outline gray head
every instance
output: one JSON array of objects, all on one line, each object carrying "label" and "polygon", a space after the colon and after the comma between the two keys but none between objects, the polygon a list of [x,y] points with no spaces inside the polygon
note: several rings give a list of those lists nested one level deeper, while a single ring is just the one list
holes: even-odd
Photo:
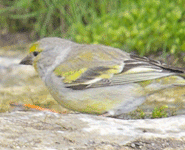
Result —
[{"label": "gray head", "polygon": [[41,77],[46,75],[45,74],[47,73],[53,69],[58,65],[59,65],[62,60],[64,60],[64,59],[70,51],[71,50],[71,46],[76,44],[74,42],[60,38],[54,37],[48,37],[40,40],[31,45],[30,50],[29,48],[29,53],[20,63],[20,64],[29,65],[33,65],[36,70],[37,70]]}]

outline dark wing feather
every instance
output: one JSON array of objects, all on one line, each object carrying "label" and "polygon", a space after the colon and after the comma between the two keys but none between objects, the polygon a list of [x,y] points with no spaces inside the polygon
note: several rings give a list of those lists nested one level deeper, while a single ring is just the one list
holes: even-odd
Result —
[{"label": "dark wing feather", "polygon": [[[88,68],[89,66],[85,57],[76,57],[72,59],[66,63],[65,62],[58,67],[57,68],[57,75],[60,75],[66,87],[76,90],[80,90],[88,88],[92,88],[110,86],[119,85],[137,82],[149,80],[177,74],[181,73],[185,73],[185,71],[182,69],[170,67],[165,64],[158,61],[153,60],[146,57],[141,57],[132,54],[128,54],[123,52],[123,56],[120,55],[119,60],[116,60],[114,56],[110,51],[106,51],[100,55],[104,56],[105,61],[103,60],[99,61],[101,58],[98,52],[102,51],[92,52],[91,54],[90,50],[82,54],[87,56],[92,59],[91,62],[93,65]],[[74,78],[67,79],[70,80],[65,82],[65,74],[70,74],[69,76]],[[82,73],[81,70],[86,70]],[[78,76],[76,77],[77,72]],[[107,47],[101,47],[106,48]]]}]

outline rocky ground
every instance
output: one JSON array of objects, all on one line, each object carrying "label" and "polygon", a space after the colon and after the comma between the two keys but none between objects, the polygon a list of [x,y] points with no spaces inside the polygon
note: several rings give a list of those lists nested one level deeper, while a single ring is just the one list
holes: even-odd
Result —
[{"label": "rocky ground", "polygon": [[57,114],[45,112],[25,112],[17,111],[10,113],[4,113],[0,114],[0,120],[1,124],[0,129],[0,145],[1,149],[46,149],[51,150],[57,149],[84,150],[88,149],[89,150],[113,150],[111,149],[126,150],[138,149],[147,150],[173,150],[181,150],[185,149],[185,116],[179,116],[167,118],[160,119],[132,120],[124,120],[92,115],[80,114]]},{"label": "rocky ground", "polygon": [[[67,110],[58,104],[51,96],[45,86],[39,78],[32,66],[20,66],[19,62],[26,54],[25,50],[29,45],[23,40],[20,44],[13,46],[7,46],[3,43],[5,47],[0,48],[0,124],[0,149],[80,149],[130,149],[149,149],[153,150],[168,149],[185,149],[185,87],[182,87],[164,90],[158,93],[153,94],[148,98],[146,102],[135,111],[122,117],[122,119],[111,118],[100,116],[80,114]],[[167,112],[167,118],[155,119],[151,119],[150,120],[153,108],[162,104],[168,105],[174,110],[169,113]],[[26,108],[20,107],[23,104],[32,104],[53,109],[59,112],[64,112],[67,114],[59,114],[46,112],[32,111],[34,110],[25,111]],[[12,107],[11,103],[15,103],[19,105]],[[142,112],[143,108],[147,112]],[[146,118],[144,119],[136,119],[138,118]]]}]

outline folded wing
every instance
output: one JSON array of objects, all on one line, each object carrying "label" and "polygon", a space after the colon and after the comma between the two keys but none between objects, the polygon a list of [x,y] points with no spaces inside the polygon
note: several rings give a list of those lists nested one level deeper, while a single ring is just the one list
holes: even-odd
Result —
[{"label": "folded wing", "polygon": [[[69,88],[76,90],[80,90],[88,88],[94,88],[99,87],[119,85],[137,82],[159,78],[172,75],[180,74],[185,72],[183,69],[175,68],[170,67],[165,64],[161,63],[162,62],[152,60],[145,57],[139,57],[135,55],[129,55],[129,58],[117,61],[115,60],[114,55],[112,60],[106,61],[103,60],[99,62],[95,59],[91,59],[91,63],[94,65],[87,65],[88,62],[83,60],[83,58],[75,58],[71,61],[66,63],[64,62],[54,70],[55,75],[59,77],[68,89]],[[92,58],[92,54],[90,54],[91,56]],[[96,56],[93,57],[96,58]]]}]

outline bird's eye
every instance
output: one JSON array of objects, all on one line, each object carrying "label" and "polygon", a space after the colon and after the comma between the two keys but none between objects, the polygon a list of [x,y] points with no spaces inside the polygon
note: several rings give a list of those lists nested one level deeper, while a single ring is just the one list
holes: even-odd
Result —
[{"label": "bird's eye", "polygon": [[34,51],[33,54],[35,56],[36,56],[40,53],[38,51]]}]

